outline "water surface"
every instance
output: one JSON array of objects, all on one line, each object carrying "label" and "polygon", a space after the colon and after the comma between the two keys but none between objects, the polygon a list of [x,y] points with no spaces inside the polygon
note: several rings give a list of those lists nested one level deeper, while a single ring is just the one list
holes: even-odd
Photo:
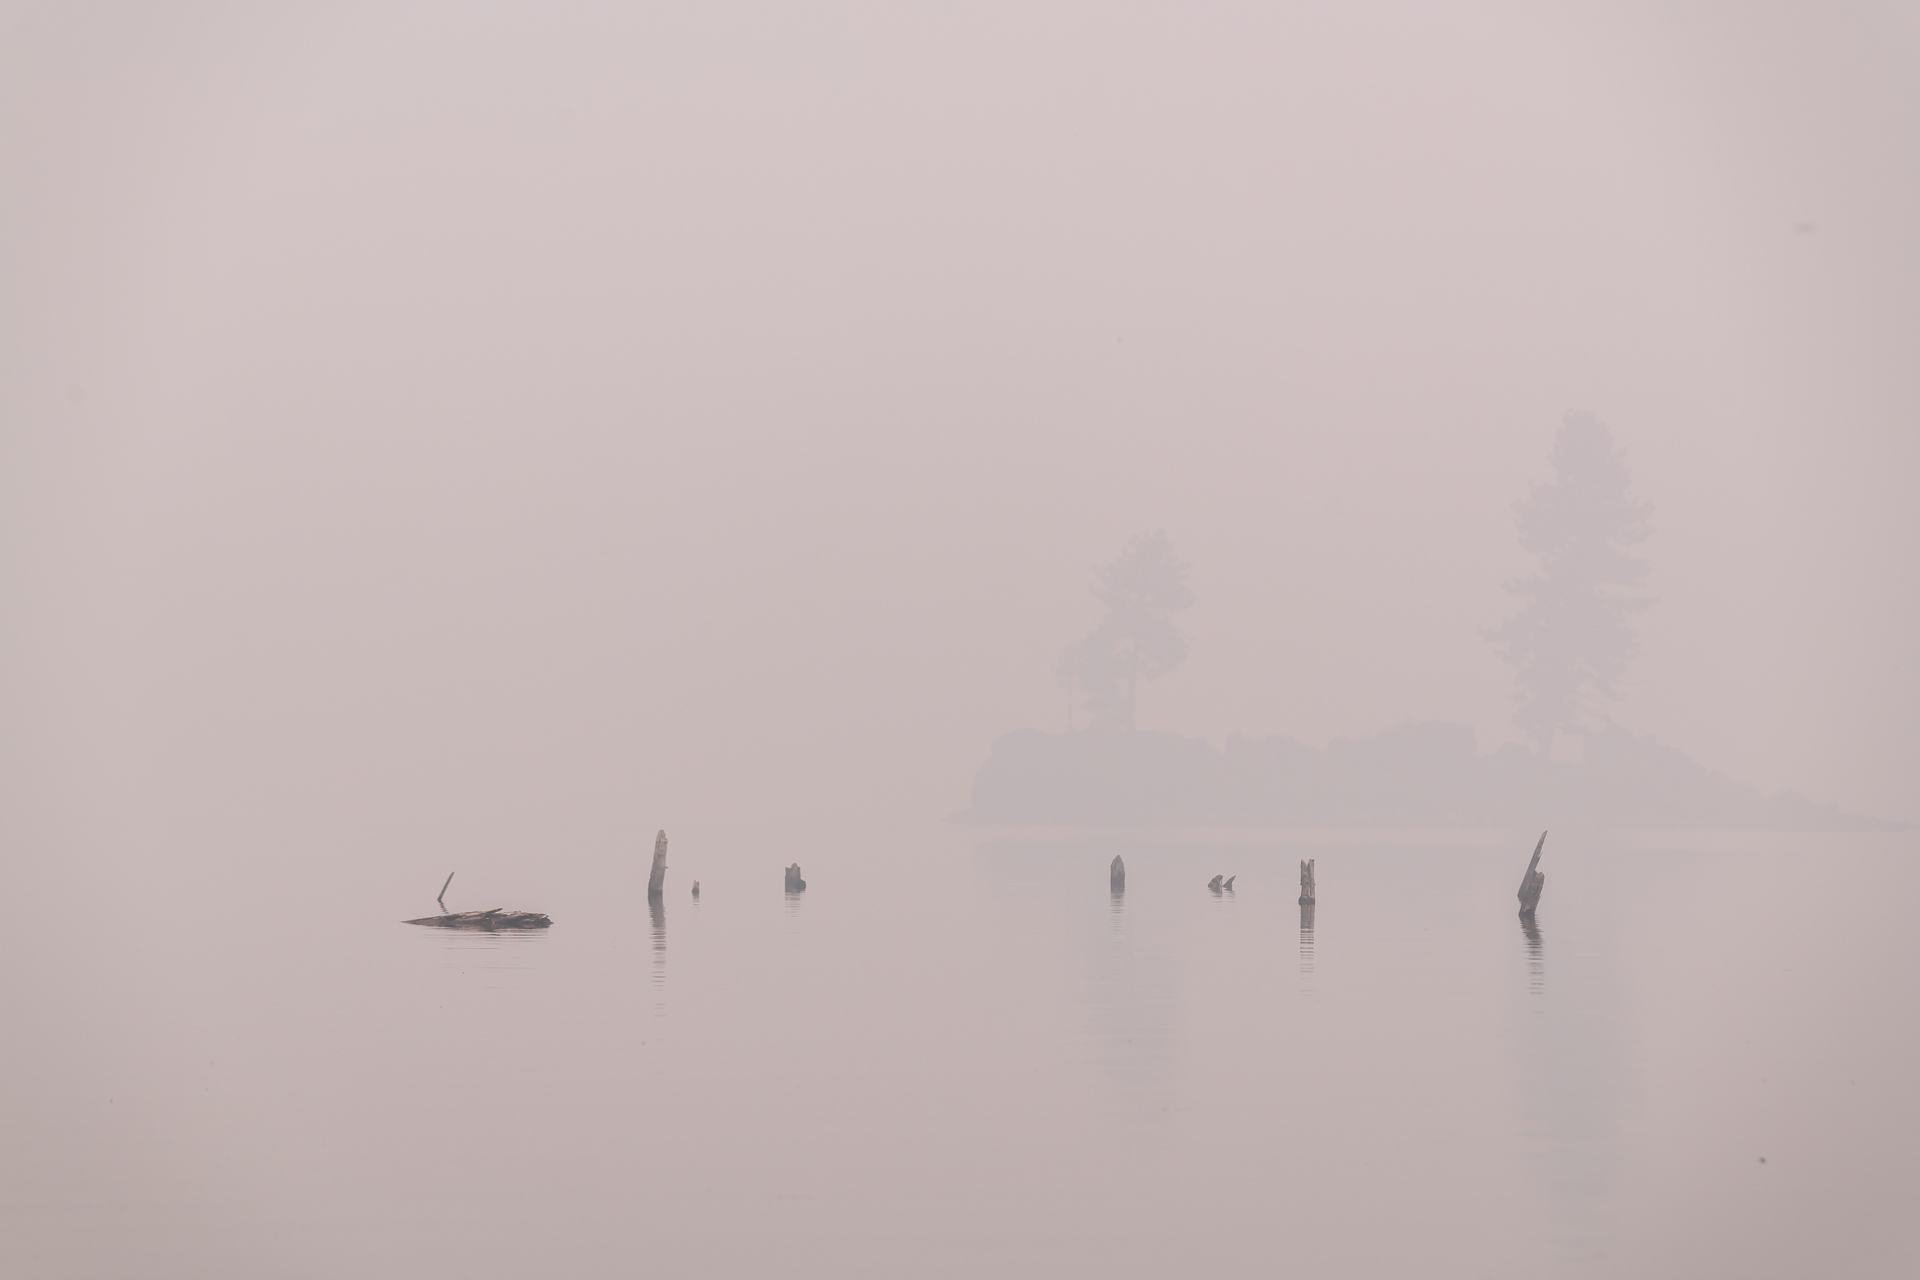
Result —
[{"label": "water surface", "polygon": [[[1920,1274],[1920,1019],[1919,845],[1912,836],[1552,836],[1537,927],[1516,919],[1514,895],[1534,834],[1024,836],[934,826],[901,831],[675,832],[666,898],[651,912],[643,896],[651,830],[625,850],[515,850],[457,875],[446,905],[549,911],[555,927],[531,934],[447,933],[397,923],[431,911],[440,878],[405,856],[285,845],[154,859],[130,882],[95,883],[80,856],[21,885],[3,947],[0,1229],[19,1276],[778,1275],[1867,1276]],[[258,912],[196,914],[195,897],[255,877]],[[1295,901],[1299,858],[1316,857],[1321,901],[1309,919]],[[811,887],[785,896],[780,868],[798,859]],[[1124,897],[1107,889],[1114,852],[1128,864]],[[1235,893],[1208,893],[1213,874],[1237,875]]]}]

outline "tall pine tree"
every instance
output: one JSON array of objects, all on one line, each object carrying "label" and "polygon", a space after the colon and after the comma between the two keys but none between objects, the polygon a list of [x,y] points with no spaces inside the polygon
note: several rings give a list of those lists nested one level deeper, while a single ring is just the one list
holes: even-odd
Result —
[{"label": "tall pine tree", "polygon": [[1651,503],[1629,497],[1630,475],[1607,427],[1591,414],[1576,412],[1566,415],[1552,451],[1554,482],[1533,485],[1529,498],[1516,506],[1520,544],[1540,559],[1540,572],[1506,585],[1524,603],[1517,614],[1487,634],[1516,669],[1514,723],[1547,755],[1560,731],[1582,732],[1607,718],[1601,704],[1619,699],[1622,676],[1639,649],[1629,618],[1651,606],[1653,599],[1636,593],[1648,578],[1648,563],[1629,551],[1650,536]]}]

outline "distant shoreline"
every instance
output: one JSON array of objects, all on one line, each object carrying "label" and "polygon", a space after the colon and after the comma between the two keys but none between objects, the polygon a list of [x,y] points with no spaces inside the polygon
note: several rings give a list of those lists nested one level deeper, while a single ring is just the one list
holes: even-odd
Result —
[{"label": "distant shoreline", "polygon": [[1920,829],[1916,824],[1848,813],[1789,791],[1766,794],[1727,779],[1653,739],[1611,726],[1587,737],[1582,762],[1551,761],[1514,744],[1480,755],[1472,726],[1427,722],[1398,727],[1366,739],[1339,739],[1320,750],[1289,738],[1232,739],[1220,750],[1201,739],[1148,731],[1046,733],[1032,728],[1004,735],[976,774],[970,807],[946,819],[964,825],[1466,830],[1562,826],[1631,830],[1900,832]]}]

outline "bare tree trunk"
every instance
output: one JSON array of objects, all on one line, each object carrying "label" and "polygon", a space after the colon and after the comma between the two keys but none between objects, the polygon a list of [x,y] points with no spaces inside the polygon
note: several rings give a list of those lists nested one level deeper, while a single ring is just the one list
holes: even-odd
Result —
[{"label": "bare tree trunk", "polygon": [[668,843],[666,833],[662,829],[657,835],[648,885],[648,896],[650,900],[662,897],[664,882],[664,873],[667,867],[666,859]]}]

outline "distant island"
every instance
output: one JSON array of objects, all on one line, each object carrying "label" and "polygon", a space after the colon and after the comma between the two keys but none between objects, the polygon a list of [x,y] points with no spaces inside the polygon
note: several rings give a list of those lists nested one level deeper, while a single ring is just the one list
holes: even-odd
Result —
[{"label": "distant island", "polygon": [[[1230,738],[1220,751],[1204,740],[1137,728],[1137,687],[1178,667],[1189,648],[1174,622],[1194,601],[1188,567],[1163,531],[1137,534],[1114,561],[1095,570],[1088,591],[1105,611],[1091,630],[1062,651],[1056,672],[1068,689],[1069,727],[1059,734],[1026,729],[1000,737],[974,779],[972,805],[953,820],[999,823],[1368,826],[1555,826],[1827,831],[1911,830],[1913,825],[1847,814],[1790,790],[1765,795],[1701,766],[1680,751],[1616,725],[1606,708],[1622,699],[1624,674],[1640,649],[1630,619],[1656,603],[1643,593],[1650,567],[1635,550],[1651,536],[1652,502],[1634,496],[1624,454],[1595,414],[1572,410],[1553,438],[1551,482],[1535,484],[1515,508],[1520,547],[1537,558],[1537,571],[1506,584],[1521,605],[1514,615],[1482,633],[1515,669],[1513,722],[1533,747],[1512,743],[1481,755],[1472,726],[1429,721],[1314,748],[1289,737]],[[1580,762],[1555,761],[1555,745],[1578,742]]]},{"label": "distant island", "polygon": [[1393,728],[1368,738],[1335,740],[1322,750],[1281,735],[1255,740],[1234,736],[1219,751],[1202,739],[1143,730],[1017,731],[1001,737],[974,778],[971,807],[952,817],[957,822],[1028,824],[1108,824],[1456,827],[1565,824],[1627,828],[1835,831],[1910,831],[1911,824],[1852,815],[1788,790],[1765,795],[1701,766],[1679,751],[1613,725],[1585,737],[1582,762],[1554,761],[1512,742],[1483,755],[1469,725],[1433,721]]}]

